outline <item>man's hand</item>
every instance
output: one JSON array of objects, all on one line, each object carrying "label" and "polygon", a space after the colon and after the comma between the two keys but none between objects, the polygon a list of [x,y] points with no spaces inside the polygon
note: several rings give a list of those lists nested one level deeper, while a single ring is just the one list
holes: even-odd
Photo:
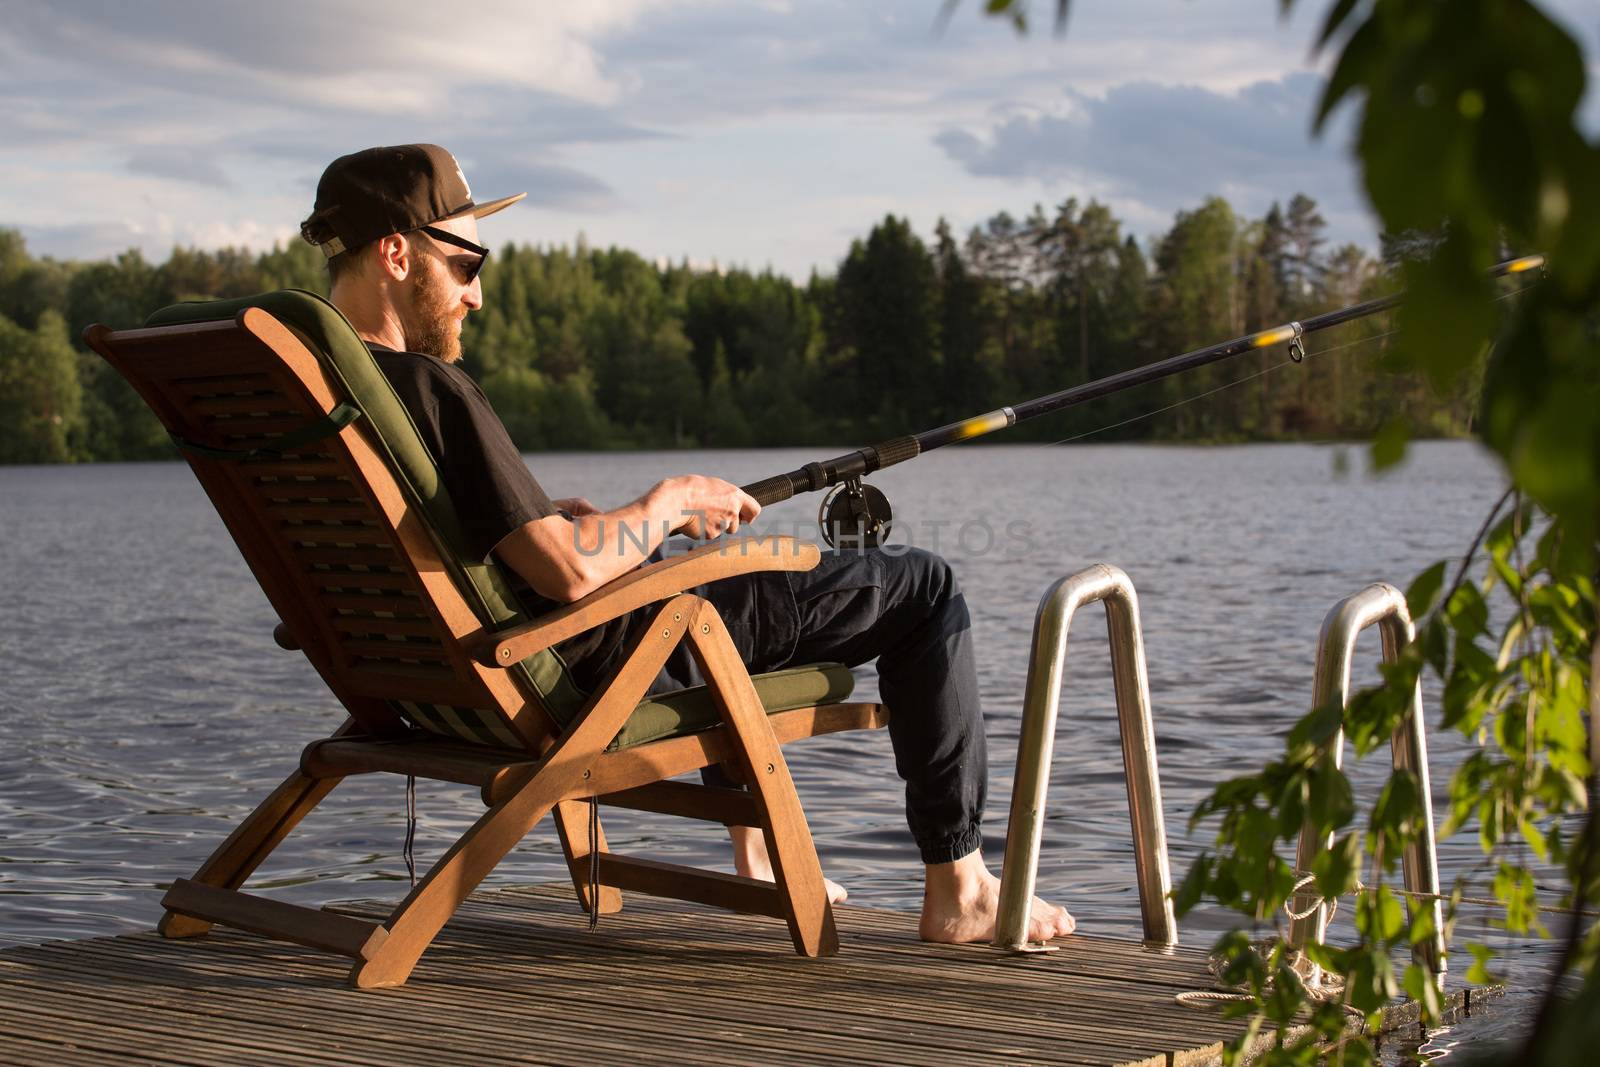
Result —
[{"label": "man's hand", "polygon": [[713,477],[685,476],[663,480],[638,500],[612,511],[603,513],[581,497],[552,502],[572,517],[553,515],[528,522],[502,539],[493,551],[540,594],[564,603],[575,600],[641,564],[671,531],[701,540],[736,532],[760,513],[760,505],[735,485]]},{"label": "man's hand", "polygon": [[675,506],[673,531],[697,539],[708,539],[737,532],[741,525],[754,520],[761,511],[761,505],[737,486],[718,478],[703,476],[682,476],[664,480],[651,491]]},{"label": "man's hand", "polygon": [[553,505],[559,510],[567,512],[572,518],[578,518],[583,516],[601,514],[601,510],[586,499],[581,497],[575,498],[564,498],[552,501]]}]

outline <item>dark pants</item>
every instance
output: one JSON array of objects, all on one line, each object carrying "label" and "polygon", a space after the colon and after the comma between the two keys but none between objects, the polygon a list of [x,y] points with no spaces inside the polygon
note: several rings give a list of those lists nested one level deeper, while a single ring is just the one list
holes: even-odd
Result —
[{"label": "dark pants", "polygon": [[[881,695],[891,712],[888,728],[899,775],[906,782],[907,820],[925,863],[949,862],[978,849],[986,786],[986,751],[967,607],[949,567],[941,557],[919,549],[830,552],[809,572],[763,572],[692,589],[715,605],[753,674],[817,662],[840,662],[852,667],[877,658]],[[657,688],[674,688],[704,683],[685,645],[680,645],[668,662]],[[727,784],[719,766],[705,772],[708,783]]]}]

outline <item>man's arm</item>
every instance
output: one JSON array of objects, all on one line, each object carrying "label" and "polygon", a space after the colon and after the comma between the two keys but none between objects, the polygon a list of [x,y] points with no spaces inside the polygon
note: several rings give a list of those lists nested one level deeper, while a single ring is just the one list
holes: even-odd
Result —
[{"label": "man's arm", "polygon": [[574,601],[641,564],[670,533],[681,533],[700,540],[736,532],[760,513],[760,504],[737,487],[721,479],[699,476],[680,476],[661,481],[638,499],[611,512],[572,512],[573,518],[556,515],[529,521],[500,540],[493,552],[541,595],[560,602]]}]

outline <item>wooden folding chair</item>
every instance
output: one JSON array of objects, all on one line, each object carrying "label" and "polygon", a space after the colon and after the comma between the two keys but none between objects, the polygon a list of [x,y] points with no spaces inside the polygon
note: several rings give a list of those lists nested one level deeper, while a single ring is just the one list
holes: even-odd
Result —
[{"label": "wooden folding chair", "polygon": [[[838,944],[817,857],[779,745],[792,739],[886,723],[885,708],[848,702],[851,674],[836,663],[750,676],[714,608],[685,589],[759,570],[804,570],[816,565],[818,550],[781,537],[705,547],[637,569],[583,599],[536,619],[525,618],[495,565],[462,556],[454,509],[412,422],[363,344],[334,307],[309,293],[284,291],[242,301],[179,305],[154,315],[150,328],[117,332],[92,325],[85,339],[133,385],[174,436],[280,618],[278,643],[302,650],[350,715],[340,730],[307,746],[295,771],[217,849],[193,877],[172,884],[159,930],[168,937],[197,937],[217,922],[353,957],[350,982],[364,988],[400,985],[452,913],[530,829],[551,813],[583,907],[616,912],[624,888],[785,918],[798,953],[832,955]],[[487,810],[441,857],[383,923],[378,924],[246,893],[240,887],[272,850],[348,774],[384,772],[479,786]],[[612,854],[600,833],[592,855],[589,801],[762,829],[777,877],[774,883]],[[652,613],[618,668],[590,695],[577,690],[553,645],[640,607]],[[709,684],[648,700],[645,694],[670,651],[685,640]],[[721,762],[749,785],[741,791],[667,779]]]}]

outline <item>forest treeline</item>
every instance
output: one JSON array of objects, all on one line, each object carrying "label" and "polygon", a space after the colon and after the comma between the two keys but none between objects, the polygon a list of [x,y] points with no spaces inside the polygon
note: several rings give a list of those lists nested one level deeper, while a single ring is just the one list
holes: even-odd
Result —
[{"label": "forest treeline", "polygon": [[[1329,249],[1317,204],[1300,195],[1256,220],[1241,217],[1220,197],[1178,214],[1167,232],[1142,246],[1103,203],[1072,201],[1020,218],[1001,212],[961,238],[942,220],[927,242],[904,219],[888,216],[851,245],[835,272],[800,283],[772,273],[654,264],[627,250],[509,245],[494,252],[483,274],[485,308],[466,320],[464,357],[523,450],[859,444],[932,426],[1363,298],[1385,286],[1383,264],[1355,245]],[[154,458],[174,454],[158,424],[116,374],[80,344],[85,325],[136,326],[154,309],[178,300],[243,295],[288,286],[327,291],[320,253],[298,242],[266,253],[177,249],[159,266],[132,250],[106,262],[67,262],[31,256],[17,232],[0,228],[0,463]],[[1093,433],[1096,439],[1249,440],[1366,435],[1399,417],[1428,434],[1464,433],[1473,407],[1471,395],[1435,396],[1420,378],[1392,373],[1381,359],[1386,321],[1376,317],[1313,338],[1307,362],[1288,366],[1282,348],[1249,355],[1017,427],[996,440],[1057,441]]]}]

